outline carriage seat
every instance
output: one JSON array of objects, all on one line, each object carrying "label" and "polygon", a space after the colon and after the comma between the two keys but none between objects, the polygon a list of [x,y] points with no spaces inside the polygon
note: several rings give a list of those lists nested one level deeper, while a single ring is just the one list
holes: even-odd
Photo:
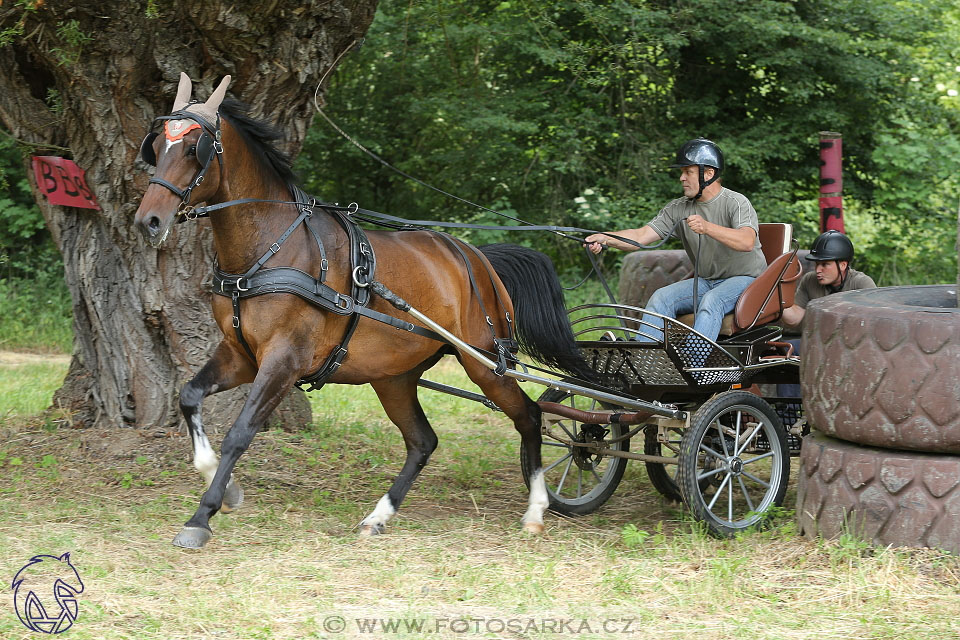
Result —
[{"label": "carriage seat", "polygon": [[[793,305],[797,285],[802,272],[802,267],[796,252],[790,250],[792,235],[792,225],[785,223],[759,223],[759,238],[768,267],[742,293],[733,312],[725,315],[719,335],[728,336],[750,328],[779,320],[784,309]],[[694,314],[686,314],[679,317],[679,321],[691,327],[694,323]]]}]

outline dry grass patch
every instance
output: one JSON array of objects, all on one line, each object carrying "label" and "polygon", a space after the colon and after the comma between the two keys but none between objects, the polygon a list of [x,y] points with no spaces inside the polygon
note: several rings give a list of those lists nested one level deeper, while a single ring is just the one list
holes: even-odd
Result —
[{"label": "dry grass patch", "polygon": [[[72,638],[414,638],[427,637],[556,638],[567,634],[582,638],[948,638],[960,633],[960,567],[956,558],[935,551],[871,549],[852,539],[818,543],[796,537],[792,518],[786,513],[774,529],[723,541],[704,536],[679,506],[663,503],[648,484],[641,464],[630,465],[620,488],[608,504],[593,515],[571,520],[548,514],[546,534],[538,539],[523,534],[518,523],[527,501],[518,464],[518,438],[504,418],[468,401],[423,392],[425,409],[440,437],[440,447],[383,537],[358,539],[353,528],[383,494],[404,460],[401,436],[362,389],[328,388],[315,401],[315,426],[297,435],[274,431],[259,434],[237,469],[247,500],[240,512],[213,518],[214,540],[200,553],[174,548],[169,542],[197,505],[202,483],[190,464],[189,438],[128,430],[96,431],[49,430],[28,420],[8,422],[0,438],[0,560],[9,578],[33,555],[70,553],[86,585]],[[0,619],[0,638],[32,638],[9,607]],[[455,369],[441,370],[441,381],[456,382]]]}]

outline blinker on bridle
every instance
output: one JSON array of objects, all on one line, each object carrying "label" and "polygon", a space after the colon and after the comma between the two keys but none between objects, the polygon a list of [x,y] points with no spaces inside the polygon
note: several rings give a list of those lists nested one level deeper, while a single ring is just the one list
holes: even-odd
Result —
[{"label": "blinker on bridle", "polygon": [[[201,169],[187,188],[181,189],[161,178],[153,177],[148,181],[165,187],[181,199],[177,212],[178,223],[195,218],[194,206],[190,204],[192,191],[202,183],[215,155],[222,172],[223,166],[222,155],[223,151],[219,112],[214,126],[199,114],[183,109],[169,115],[156,117],[151,128],[156,127],[158,122],[174,120],[192,120],[201,127],[202,132],[196,144],[196,157]],[[157,157],[153,147],[154,142],[160,133],[156,131],[150,131],[145,135],[140,148],[140,157],[146,164],[156,167]]]}]

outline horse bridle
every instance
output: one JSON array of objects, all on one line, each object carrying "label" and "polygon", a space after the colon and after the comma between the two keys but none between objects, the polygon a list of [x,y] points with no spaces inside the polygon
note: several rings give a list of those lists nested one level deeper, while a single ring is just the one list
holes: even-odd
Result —
[{"label": "horse bridle", "polygon": [[[202,183],[215,155],[222,173],[223,167],[223,158],[222,133],[220,125],[220,116],[218,112],[215,125],[211,125],[206,119],[195,113],[184,109],[165,116],[155,118],[151,128],[157,127],[158,122],[173,120],[191,120],[200,125],[202,132],[196,144],[196,158],[201,167],[198,173],[186,189],[181,189],[167,181],[154,176],[149,180],[150,184],[155,183],[165,187],[181,199],[177,212],[177,221],[181,222],[195,218],[194,206],[190,204],[192,191]],[[140,157],[146,164],[156,167],[157,157],[152,145],[161,132],[149,131],[143,139],[140,148]]]}]

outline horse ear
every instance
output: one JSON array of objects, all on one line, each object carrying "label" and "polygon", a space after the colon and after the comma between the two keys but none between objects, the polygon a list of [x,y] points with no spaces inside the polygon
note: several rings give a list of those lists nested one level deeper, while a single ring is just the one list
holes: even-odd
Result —
[{"label": "horse ear", "polygon": [[61,561],[68,562],[69,564],[70,557],[70,553],[66,552],[58,559]]},{"label": "horse ear", "polygon": [[231,79],[231,75],[225,75],[220,84],[204,104],[204,107],[209,113],[216,114],[225,96],[226,91]]},{"label": "horse ear", "polygon": [[192,90],[192,82],[185,72],[181,72],[178,90],[174,103],[172,112],[175,112],[180,110],[189,104]]}]

